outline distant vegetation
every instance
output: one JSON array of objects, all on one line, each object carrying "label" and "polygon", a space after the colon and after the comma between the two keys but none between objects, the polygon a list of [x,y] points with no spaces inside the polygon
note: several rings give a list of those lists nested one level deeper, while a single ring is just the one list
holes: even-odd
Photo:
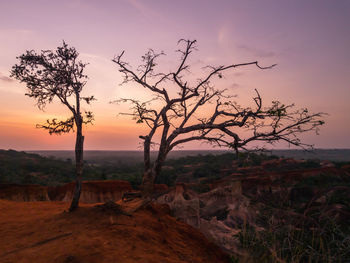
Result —
[{"label": "distant vegetation", "polygon": [[[0,182],[5,183],[55,185],[70,182],[74,180],[74,167],[72,159],[68,158],[64,160],[53,157],[44,157],[37,154],[13,151],[15,150],[0,150]],[[276,158],[276,156],[271,156],[254,154],[250,154],[249,161],[246,154],[240,154],[237,158],[236,154],[230,153],[225,153],[221,155],[211,155],[213,154],[182,157],[175,159],[169,159],[165,164],[164,168],[156,182],[173,186],[178,179],[182,182],[199,181],[202,179],[211,180],[226,175],[224,169],[229,169],[232,165],[232,161],[237,160],[239,167],[255,165],[259,165],[261,161]],[[113,161],[107,158],[96,159],[93,163],[86,163],[83,175],[83,180],[125,180],[136,186],[141,183],[143,170],[143,165],[141,161],[135,160],[129,162],[117,160]]]},{"label": "distant vegetation", "polygon": [[312,151],[306,151],[298,149],[289,149],[287,150],[273,150],[270,152],[274,155],[281,156],[288,158],[301,159],[315,159],[342,162],[350,161],[350,149],[316,149]]},{"label": "distant vegetation", "polygon": [[[238,155],[227,152],[214,151],[211,155],[209,151],[204,151],[203,154],[193,155],[197,152],[188,151],[190,152],[175,152],[175,156],[167,161],[156,183],[162,183],[170,186],[174,185],[177,181],[184,182],[199,182],[203,184],[227,175],[232,173],[233,161],[237,167],[242,167],[259,166],[264,161],[279,158],[275,155],[255,154],[251,154],[241,153]],[[47,185],[57,185],[74,181],[74,165],[69,152],[57,152],[57,155],[46,153],[47,157],[32,153],[20,152],[12,150],[0,150],[0,183],[34,184]],[[134,186],[141,184],[143,169],[143,165],[140,158],[132,152],[126,152],[127,159],[121,152],[104,152],[95,152],[91,153],[87,152],[88,155],[83,175],[83,180],[125,180],[130,182]],[[279,168],[273,166],[263,168],[272,171],[279,171],[309,168],[316,168],[320,166],[320,162],[317,160],[308,160],[302,163],[294,164],[285,164]],[[348,162],[335,162],[335,166],[342,166]],[[186,157],[186,153],[193,154]]]},{"label": "distant vegetation", "polygon": [[172,186],[178,178],[181,177],[180,182],[193,182],[201,181],[205,182],[225,176],[232,172],[232,165],[234,160],[239,167],[260,165],[262,161],[279,158],[278,157],[261,154],[249,154],[249,159],[247,153],[240,153],[238,156],[233,153],[225,153],[220,155],[212,155],[212,154],[192,156],[183,157],[176,159],[172,159],[168,160],[161,174],[156,182],[159,183],[163,183]]},{"label": "distant vegetation", "polygon": [[[0,183],[32,184],[49,185],[57,185],[74,181],[75,177],[75,168],[72,159],[68,158],[65,160],[60,159],[44,157],[37,154],[33,154],[11,150],[0,150]],[[129,181],[135,185],[140,183],[142,170],[141,164],[137,165],[123,164],[116,163],[102,166],[87,164],[83,174],[83,180],[97,180],[116,179]]]},{"label": "distant vegetation", "polygon": [[31,184],[52,185],[73,181],[74,176],[74,168],[70,159],[66,161],[43,157],[36,154],[30,154],[23,152],[19,152],[12,150],[4,151],[6,150],[0,150],[0,182],[3,183]]}]

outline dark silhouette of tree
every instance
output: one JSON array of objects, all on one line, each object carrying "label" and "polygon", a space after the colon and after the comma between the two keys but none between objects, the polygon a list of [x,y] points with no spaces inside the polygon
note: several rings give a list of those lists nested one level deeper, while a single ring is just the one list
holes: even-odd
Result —
[{"label": "dark silhouette of tree", "polygon": [[[124,51],[112,60],[117,65],[124,78],[122,84],[129,83],[135,83],[154,94],[153,99],[144,102],[134,99],[127,98],[118,100],[115,102],[126,102],[132,105],[132,112],[123,114],[131,115],[138,123],[142,123],[148,126],[149,130],[148,134],[139,136],[143,141],[144,154],[143,195],[147,198],[153,191],[154,183],[161,170],[168,153],[174,148],[191,141],[205,141],[212,144],[231,148],[238,152],[239,149],[245,149],[248,144],[254,142],[264,142],[272,144],[278,141],[285,141],[290,144],[306,148],[311,146],[301,142],[297,135],[309,131],[318,131],[318,127],[323,124],[322,113],[310,114],[307,109],[294,110],[294,105],[286,105],[274,100],[271,105],[264,107],[262,98],[256,89],[256,95],[253,99],[255,107],[242,107],[235,101],[233,96],[227,95],[227,90],[216,88],[212,82],[215,78],[222,78],[225,71],[247,66],[255,66],[260,69],[269,69],[275,66],[261,67],[257,61],[247,63],[206,67],[205,75],[195,83],[190,84],[189,75],[190,66],[188,62],[188,58],[196,48],[196,41],[181,39],[178,44],[183,46],[177,51],[181,55],[179,63],[175,70],[168,73],[156,72],[157,59],[165,53],[157,53],[151,49],[142,58],[142,64],[134,71],[129,64],[123,60]],[[151,145],[156,143],[157,132],[160,138],[156,160],[151,164],[150,155]],[[199,115],[204,108],[209,113],[204,117]]]},{"label": "dark silhouette of tree", "polygon": [[79,54],[74,47],[70,47],[63,41],[63,45],[54,50],[42,50],[39,54],[32,50],[28,51],[17,58],[20,62],[12,67],[11,76],[22,82],[26,83],[28,91],[25,95],[33,98],[37,101],[37,105],[39,109],[43,110],[47,103],[51,103],[55,98],[68,108],[73,115],[66,120],[62,120],[52,119],[41,125],[37,124],[37,128],[42,128],[48,130],[50,134],[60,134],[72,131],[76,132],[75,156],[76,168],[76,183],[73,197],[69,211],[73,211],[78,207],[81,190],[83,167],[83,151],[84,137],[82,132],[83,124],[87,124],[93,122],[93,115],[91,111],[86,111],[82,115],[81,104],[82,100],[88,104],[94,100],[94,96],[84,97],[81,94],[82,90],[86,83],[87,77],[83,72],[87,64],[77,59]]}]

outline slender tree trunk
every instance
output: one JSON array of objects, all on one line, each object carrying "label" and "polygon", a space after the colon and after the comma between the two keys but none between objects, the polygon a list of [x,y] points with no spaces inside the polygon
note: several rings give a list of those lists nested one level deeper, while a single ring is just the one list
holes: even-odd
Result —
[{"label": "slender tree trunk", "polygon": [[81,191],[82,185],[83,162],[83,151],[84,137],[82,134],[82,125],[81,120],[77,125],[76,141],[75,150],[76,170],[76,180],[74,192],[73,197],[69,211],[73,211],[77,208],[78,208]]},{"label": "slender tree trunk", "polygon": [[164,123],[164,127],[160,144],[158,155],[156,160],[154,163],[152,169],[150,166],[150,144],[151,142],[149,137],[145,137],[144,148],[144,155],[145,167],[142,184],[143,190],[142,194],[143,198],[150,198],[154,191],[154,184],[156,179],[159,175],[162,167],[166,158],[167,152],[168,154],[169,145],[167,141],[167,136],[170,126],[167,118],[166,111],[162,112],[162,118]]},{"label": "slender tree trunk", "polygon": [[142,183],[142,197],[146,199],[149,198],[150,198],[154,191],[154,183],[155,177],[153,174],[153,173],[152,169],[148,169],[150,170],[144,171]]},{"label": "slender tree trunk", "polygon": [[150,143],[151,145],[150,137],[148,136],[139,136],[144,139],[144,172],[145,172],[150,169],[151,165],[150,156]]},{"label": "slender tree trunk", "polygon": [[143,198],[150,198],[151,196],[154,192],[154,185],[157,178],[160,174],[162,168],[164,164],[166,157],[166,152],[162,151],[160,151],[156,160],[154,163],[152,168],[150,167],[146,170],[144,171],[142,184],[143,190],[142,194]]},{"label": "slender tree trunk", "polygon": [[142,180],[142,195],[144,198],[148,198],[153,192],[154,188],[154,181],[152,173],[150,157],[150,146],[151,142],[149,136],[145,136],[144,138],[143,136],[144,142],[144,172]]},{"label": "slender tree trunk", "polygon": [[158,157],[153,166],[153,170],[154,180],[155,182],[156,179],[160,174],[166,158],[166,153],[162,152],[160,153],[159,153]]}]

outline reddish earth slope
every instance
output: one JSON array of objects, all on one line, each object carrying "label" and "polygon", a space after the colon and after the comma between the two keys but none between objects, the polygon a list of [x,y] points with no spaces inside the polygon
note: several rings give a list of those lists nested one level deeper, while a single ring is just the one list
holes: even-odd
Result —
[{"label": "reddish earth slope", "polygon": [[[16,201],[68,201],[72,200],[72,195],[75,184],[73,183],[69,183],[61,186],[50,187],[37,185],[27,185],[5,184],[0,184],[0,199]],[[126,181],[116,180],[106,180],[104,181],[83,181],[82,190],[80,201],[84,203],[92,203],[105,202],[110,200],[115,201],[120,200],[123,194],[133,189],[130,183]]]},{"label": "reddish earth slope", "polygon": [[7,263],[31,262],[42,263],[52,262],[57,263],[70,263],[138,262],[229,262],[227,256],[216,246],[208,241],[199,231],[188,225],[179,221],[168,215],[169,207],[162,205],[150,205],[131,214],[130,211],[137,205],[133,202],[122,206],[123,211],[128,211],[130,215],[117,213],[111,210],[105,210],[86,204],[73,213],[62,212],[69,206],[65,202],[17,202],[0,200],[0,262]]},{"label": "reddish earth slope", "polygon": [[49,200],[47,188],[46,186],[34,185],[27,185],[7,184],[0,184],[0,199],[3,199],[17,201],[47,201]]},{"label": "reddish earth slope", "polygon": [[[115,201],[120,200],[124,192],[132,191],[132,186],[128,181],[114,180],[107,180],[103,181],[83,181],[82,192],[80,197],[80,201],[86,203],[92,203],[105,202],[109,200]],[[67,201],[67,202],[72,200],[75,183],[70,183],[60,186],[52,187],[48,187],[48,195],[51,201]]]},{"label": "reddish earth slope", "polygon": [[[24,185],[12,184],[0,184],[0,199],[15,201],[61,201],[68,202],[72,200],[75,183],[69,183],[59,186]],[[128,181],[116,180],[105,180],[103,181],[83,181],[82,192],[80,198],[80,202],[87,203],[96,203],[110,201],[116,201],[120,200],[125,192],[134,191],[131,185]],[[154,186],[157,193],[162,193],[168,190],[167,184],[158,184]]]}]

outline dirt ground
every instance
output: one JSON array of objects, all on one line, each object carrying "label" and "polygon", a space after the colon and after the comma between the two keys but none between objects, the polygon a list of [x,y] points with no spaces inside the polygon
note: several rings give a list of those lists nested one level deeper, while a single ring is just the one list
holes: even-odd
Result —
[{"label": "dirt ground", "polygon": [[71,213],[65,212],[70,204],[62,202],[19,202],[0,200],[0,263],[9,263],[31,262],[40,263],[64,263],[143,262],[229,262],[228,257],[217,247],[206,239],[200,232],[188,225],[177,220],[169,215],[168,207],[152,204],[133,212],[134,208],[138,206],[138,201],[131,202],[126,205],[121,203],[121,211],[105,208],[95,207],[96,204],[84,204],[75,212]]}]

